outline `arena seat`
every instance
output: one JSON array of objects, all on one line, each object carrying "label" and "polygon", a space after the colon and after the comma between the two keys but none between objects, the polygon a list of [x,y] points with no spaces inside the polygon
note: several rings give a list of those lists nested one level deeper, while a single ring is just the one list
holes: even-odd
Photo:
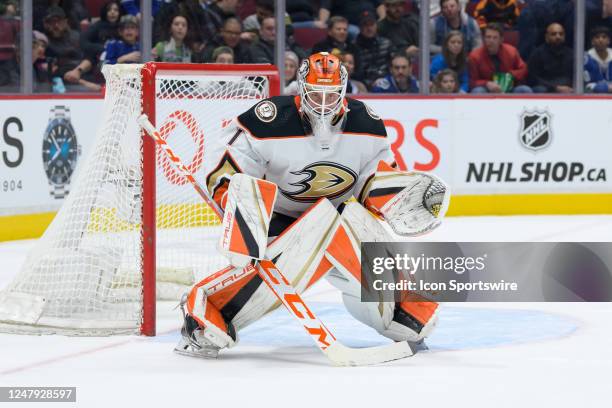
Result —
[{"label": "arena seat", "polygon": [[516,30],[507,30],[509,31],[504,31],[504,42],[511,45],[515,47],[518,47],[519,41],[519,32]]},{"label": "arena seat", "polygon": [[243,0],[237,14],[241,21],[242,21],[247,17],[255,13],[255,0]]},{"label": "arena seat", "polygon": [[295,28],[293,35],[295,40],[297,44],[306,49],[310,49],[317,43],[321,41],[326,38],[327,34],[327,30],[326,29],[311,27],[313,28]]},{"label": "arena seat", "polygon": [[109,1],[110,0],[87,0],[84,2],[87,10],[88,11],[91,18],[100,17],[100,11],[102,7],[105,3]]}]

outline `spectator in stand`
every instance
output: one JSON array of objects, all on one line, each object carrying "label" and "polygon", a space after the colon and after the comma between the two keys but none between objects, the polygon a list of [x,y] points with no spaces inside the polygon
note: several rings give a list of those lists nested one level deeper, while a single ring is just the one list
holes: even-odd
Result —
[{"label": "spectator in stand", "polygon": [[243,21],[243,27],[245,32],[249,32],[254,34],[252,40],[256,38],[258,32],[261,26],[263,19],[267,17],[274,17],[274,0],[255,0],[255,13],[246,17]]},{"label": "spectator in stand", "polygon": [[275,29],[275,21],[274,17],[267,17],[262,22],[259,32],[259,40],[250,47],[249,52],[250,56],[249,58],[251,63],[265,63],[272,64],[274,60],[274,50],[276,30]]},{"label": "spectator in stand", "polygon": [[242,27],[240,22],[236,17],[231,17],[226,19],[220,32],[217,36],[208,42],[201,54],[196,57],[195,62],[213,62],[214,60],[212,56],[215,49],[221,46],[226,46],[231,48],[233,52],[234,63],[245,63],[249,61],[249,49],[241,40]]},{"label": "spectator in stand", "polygon": [[219,64],[234,64],[234,55],[233,51],[230,47],[224,46],[220,46],[215,49],[212,54],[212,62]]},{"label": "spectator in stand", "polygon": [[602,26],[596,27],[591,31],[591,40],[592,48],[588,50],[585,65],[585,73],[586,89],[588,92],[603,93],[612,93],[612,50],[610,47],[610,30],[606,27]]},{"label": "spectator in stand", "polygon": [[[524,0],[525,5],[518,20],[517,27],[520,35],[519,50],[524,58],[528,58],[534,49],[545,42],[546,28],[553,23],[558,23],[564,28],[566,45],[574,47],[574,28],[576,0]],[[584,32],[588,34],[594,27],[603,26],[612,27],[612,9],[610,0],[585,0],[585,23]],[[590,47],[590,39],[586,34],[584,48]]]},{"label": "spectator in stand", "polygon": [[15,0],[7,0],[0,3],[0,17],[6,19],[14,19],[18,18],[18,9],[19,3]]},{"label": "spectator in stand", "polygon": [[[140,0],[121,0],[122,7],[126,14],[128,14],[138,18],[140,20],[141,15],[140,10]],[[152,16],[155,17],[159,11],[164,1],[165,0],[152,0]]]},{"label": "spectator in stand", "polygon": [[100,12],[100,20],[92,24],[88,28],[80,37],[80,45],[86,57],[91,61],[93,65],[97,65],[100,61],[99,57],[103,53],[106,41],[118,39],[119,33],[118,34],[119,22],[122,15],[119,0],[111,0],[102,6]]},{"label": "spectator in stand", "polygon": [[346,51],[356,54],[356,46],[348,41],[348,20],[341,16],[333,16],[328,21],[328,35],[326,39],[314,45],[312,51],[314,53],[325,51],[337,56]]},{"label": "spectator in stand", "polygon": [[398,54],[391,59],[391,72],[384,77],[377,79],[370,90],[374,93],[418,93],[419,91],[418,82],[412,77],[411,72],[412,72],[410,60],[406,55]]},{"label": "spectator in stand", "polygon": [[299,57],[292,51],[285,51],[285,63],[284,67],[285,71],[285,81],[284,94],[289,95],[298,95],[299,91],[297,79],[297,73],[299,65]]},{"label": "spectator in stand", "polygon": [[515,26],[520,14],[520,10],[516,1],[517,0],[480,0],[474,10],[474,17],[482,30],[489,24],[494,22],[501,24],[507,29]]},{"label": "spectator in stand", "polygon": [[484,30],[484,45],[472,51],[468,59],[471,93],[505,93],[509,92],[520,93],[532,93],[531,87],[523,84],[527,78],[528,72],[527,66],[520,56],[517,49],[512,45],[503,43],[503,27],[497,23],[490,23]]},{"label": "spectator in stand", "polygon": [[138,38],[139,36],[139,24],[137,18],[131,15],[126,15],[121,18],[119,26],[119,35],[120,39],[107,42],[103,56],[104,64],[131,63],[136,63],[141,62],[141,56]]},{"label": "spectator in stand", "polygon": [[[434,0],[430,1],[429,14],[430,18],[440,14],[441,13],[441,9],[439,1]],[[459,8],[462,10],[467,10],[468,4],[472,4],[475,6],[479,0],[459,0]],[[419,10],[420,0],[415,0],[415,7]]]},{"label": "spectator in stand", "polygon": [[340,56],[343,65],[346,67],[348,75],[347,87],[346,94],[362,94],[368,92],[366,87],[363,83],[352,78],[355,68],[355,58],[354,54],[349,51],[344,51]]},{"label": "spectator in stand", "polygon": [[309,0],[286,0],[286,10],[290,17],[292,24],[294,28],[305,27],[315,27],[315,11],[312,2]]},{"label": "spectator in stand", "polygon": [[573,50],[565,46],[565,32],[562,26],[557,23],[552,23],[547,27],[545,39],[545,43],[534,50],[528,62],[529,68],[529,76],[534,92],[541,93],[573,93]]},{"label": "spectator in stand", "polygon": [[[255,5],[255,13],[245,18],[243,22],[243,32],[241,36],[242,40],[252,43],[258,39],[258,34],[261,27],[261,24],[264,18],[275,17],[274,10],[275,5],[274,0],[256,0]],[[291,19],[288,13],[285,13],[285,20],[287,40],[290,40],[293,33],[293,29]]]},{"label": "spectator in stand", "polygon": [[48,8],[47,14],[44,19],[45,32],[49,41],[46,51],[46,56],[53,59],[53,66],[56,68],[52,74],[53,81],[62,81],[68,90],[94,90],[99,89],[99,86],[89,80],[83,78],[92,69],[92,64],[90,60],[85,57],[79,46],[80,41],[78,32],[70,29],[64,10],[56,5]]},{"label": "spectator in stand", "polygon": [[399,52],[403,52],[410,57],[417,57],[418,52],[419,34],[419,19],[414,13],[404,14],[404,6],[407,0],[385,0],[384,3],[386,14],[385,18],[378,22],[378,34],[386,38],[390,39],[394,46]]},{"label": "spectator in stand", "polygon": [[194,43],[194,49],[199,50],[209,39],[204,31],[202,27],[206,27],[208,16],[205,12],[203,7],[198,0],[172,0],[163,2],[154,20],[153,27],[153,42],[154,44],[165,39],[167,34],[167,28],[170,24],[175,15],[181,14],[187,17],[190,30],[190,34]]},{"label": "spectator in stand", "polygon": [[376,20],[384,18],[385,14],[385,9],[380,0],[321,0],[319,9],[318,18],[315,22],[315,25],[320,28],[326,28],[326,24],[331,16],[343,16],[349,20],[349,26],[348,30],[350,38],[355,38],[358,34],[361,17],[364,12],[368,12],[376,17]]},{"label": "spectator in stand", "polygon": [[[274,60],[274,49],[276,32],[275,27],[276,22],[274,17],[266,17],[263,21],[259,33],[259,40],[251,46],[249,48],[249,62],[256,63],[265,63],[272,64]],[[286,49],[295,52],[301,60],[307,55],[298,45],[288,39],[286,42]]]},{"label": "spectator in stand", "polygon": [[[612,30],[612,0],[585,0],[585,33],[589,33],[598,27],[607,27]],[[591,46],[590,38],[589,36],[585,36],[585,49],[587,49]],[[573,44],[573,37],[570,41],[566,35],[566,43]]]},{"label": "spectator in stand", "polygon": [[89,22],[89,14],[83,4],[83,0],[39,0],[37,1],[33,1],[33,29],[42,32],[44,29],[44,19],[48,12],[48,8],[55,6],[63,9],[69,26],[72,30],[81,31],[81,24],[85,24]]},{"label": "spectator in stand", "polygon": [[442,52],[431,59],[430,70],[430,79],[434,80],[439,72],[445,69],[450,69],[454,71],[459,79],[459,86],[463,92],[469,92],[469,75],[468,70],[467,57],[464,45],[463,34],[459,31],[452,30],[448,33],[442,46]]},{"label": "spectator in stand", "polygon": [[458,0],[440,0],[441,14],[430,19],[430,38],[431,42],[430,53],[435,54],[440,53],[443,42],[449,32],[455,30],[462,32],[464,39],[464,45],[468,53],[482,45],[482,41],[480,29],[477,22],[460,9]]},{"label": "spectator in stand", "polygon": [[33,87],[35,92],[51,92],[51,82],[49,74],[51,70],[48,59],[45,54],[48,42],[48,38],[43,34],[34,30],[33,33],[32,56],[33,66]]},{"label": "spectator in stand", "polygon": [[167,31],[167,40],[158,42],[151,51],[154,61],[187,63],[192,61],[192,57],[193,45],[189,30],[189,25],[187,17],[179,14],[174,16]]},{"label": "spectator in stand", "polygon": [[355,78],[363,82],[368,88],[378,78],[384,77],[388,72],[388,61],[395,50],[390,40],[381,36],[377,35],[377,27],[375,15],[370,12],[364,12],[360,21],[360,33],[355,41],[356,53],[358,56],[358,62],[355,73]]},{"label": "spectator in stand", "polygon": [[221,30],[223,23],[227,18],[235,17],[238,6],[240,0],[215,0],[209,3],[201,2],[203,8],[204,6],[205,18],[204,23],[200,28],[202,31],[202,37],[205,39],[211,39]]},{"label": "spectator in stand", "polygon": [[[259,41],[249,47],[248,58],[248,62],[256,64],[272,64],[274,60],[274,41],[276,37],[276,19],[273,17],[266,17],[261,24],[261,28],[259,30]],[[289,38],[285,39],[285,50],[291,51],[295,52],[301,60],[306,57],[305,51]]]},{"label": "spectator in stand", "polygon": [[458,78],[456,72],[450,69],[443,69],[437,73],[433,81],[432,88],[432,93],[443,94],[460,93],[462,91],[459,86]]},{"label": "spectator in stand", "polygon": [[[15,87],[19,85],[19,67],[17,61],[17,52],[19,41],[20,24],[14,14],[18,11],[13,3],[3,5],[2,15],[0,18],[0,43],[2,46],[0,49],[0,86],[11,86]],[[9,89],[4,90],[9,92]]]}]

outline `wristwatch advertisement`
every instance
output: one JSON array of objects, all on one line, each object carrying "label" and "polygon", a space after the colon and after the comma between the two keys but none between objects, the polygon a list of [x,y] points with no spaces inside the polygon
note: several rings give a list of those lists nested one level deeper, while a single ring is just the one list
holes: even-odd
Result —
[{"label": "wristwatch advertisement", "polygon": [[49,183],[51,196],[57,199],[62,199],[67,196],[69,190],[70,180],[76,166],[78,157],[81,149],[77,142],[76,134],[70,120],[70,109],[66,106],[59,105],[51,108],[49,121],[43,137],[43,144],[42,155],[44,168]]}]

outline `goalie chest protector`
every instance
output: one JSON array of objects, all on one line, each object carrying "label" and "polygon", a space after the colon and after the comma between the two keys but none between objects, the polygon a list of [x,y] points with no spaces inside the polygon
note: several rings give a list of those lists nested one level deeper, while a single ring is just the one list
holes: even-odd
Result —
[{"label": "goalie chest protector", "polygon": [[[333,136],[330,148],[326,150],[320,148],[317,137],[312,134],[309,124],[303,120],[298,110],[299,97],[287,96],[278,96],[261,101],[237,118],[237,126],[244,131],[246,141],[240,141],[243,135],[230,142],[229,151],[239,150],[234,155],[241,170],[255,177],[265,178],[278,184],[279,192],[275,211],[294,217],[298,216],[321,198],[328,198],[336,207],[353,195],[357,196],[365,181],[375,170],[380,159],[392,164],[393,159],[383,122],[373,111],[362,102],[347,98],[348,112],[345,117],[341,132]],[[262,166],[258,169],[250,172],[247,159],[241,164],[239,156],[257,157]]]}]

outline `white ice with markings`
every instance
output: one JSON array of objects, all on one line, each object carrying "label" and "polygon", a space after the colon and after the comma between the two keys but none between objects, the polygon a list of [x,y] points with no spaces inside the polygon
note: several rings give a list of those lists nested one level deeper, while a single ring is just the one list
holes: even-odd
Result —
[{"label": "white ice with markings", "polygon": [[[107,407],[149,406],[156,407],[328,407],[417,407],[424,406],[457,407],[605,407],[612,403],[609,385],[612,368],[612,303],[509,303],[447,304],[442,306],[439,326],[428,341],[429,350],[410,358],[373,367],[333,368],[302,330],[282,308],[241,332],[239,345],[222,353],[218,360],[204,360],[178,356],[171,351],[179,337],[180,318],[172,303],[158,303],[158,337],[122,336],[99,338],[80,338],[57,336],[24,336],[0,334],[0,386],[77,386],[77,403],[59,403],[52,406]],[[534,217],[452,217],[426,240],[471,241],[612,241],[612,216],[538,216]],[[325,282],[320,282],[305,297],[330,328],[347,346],[360,347],[383,344],[386,340],[351,318],[343,308],[338,292]],[[33,241],[0,243],[0,288],[8,283],[23,261]],[[33,404],[21,403],[15,406],[26,407]]]}]

